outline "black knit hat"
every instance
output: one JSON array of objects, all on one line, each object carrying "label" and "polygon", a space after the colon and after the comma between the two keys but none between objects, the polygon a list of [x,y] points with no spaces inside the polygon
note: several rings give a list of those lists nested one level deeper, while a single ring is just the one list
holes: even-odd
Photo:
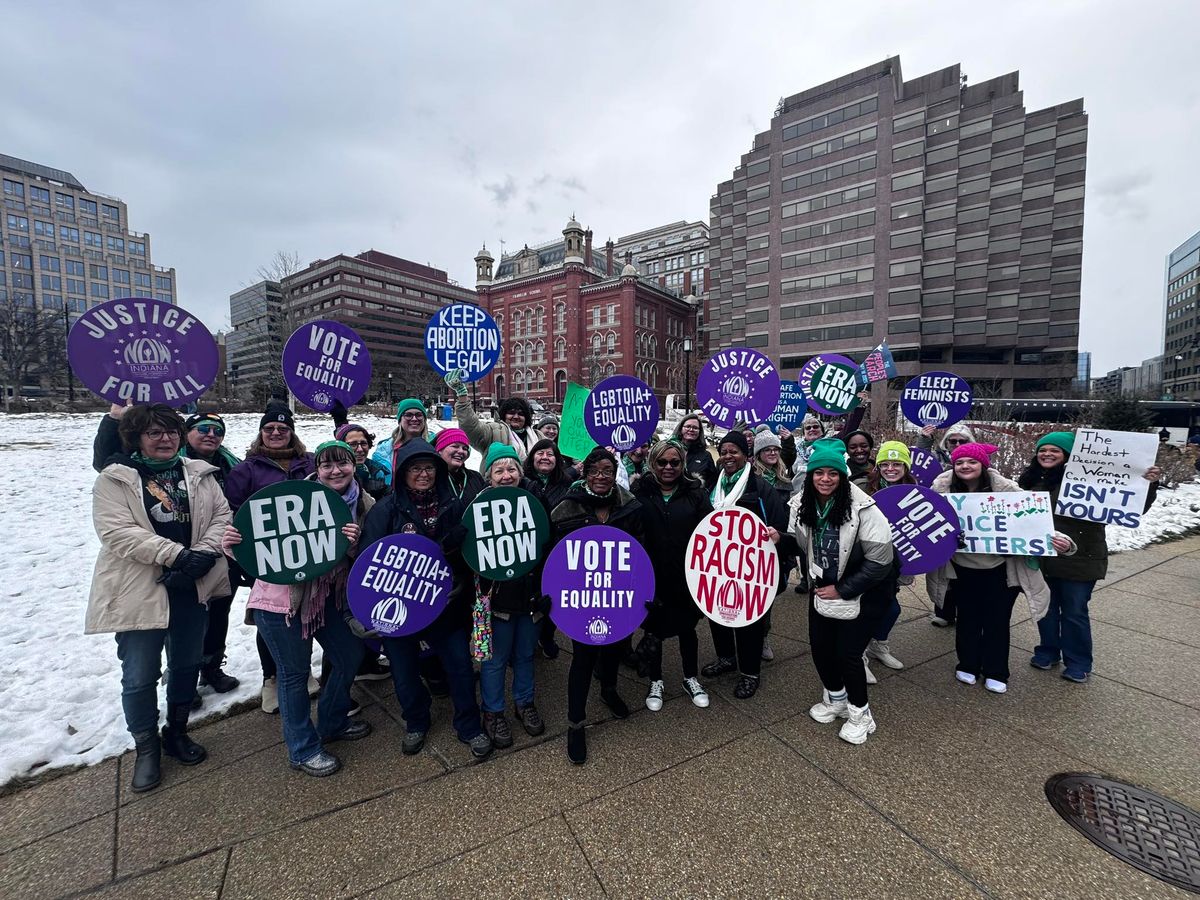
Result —
[{"label": "black knit hat", "polygon": [[270,400],[267,405],[259,426],[260,430],[268,424],[273,423],[282,423],[294,430],[294,416],[284,401]]},{"label": "black knit hat", "polygon": [[743,432],[736,429],[732,429],[723,436],[718,443],[718,448],[724,444],[731,443],[737,446],[745,456],[749,456],[750,452],[749,445]]}]

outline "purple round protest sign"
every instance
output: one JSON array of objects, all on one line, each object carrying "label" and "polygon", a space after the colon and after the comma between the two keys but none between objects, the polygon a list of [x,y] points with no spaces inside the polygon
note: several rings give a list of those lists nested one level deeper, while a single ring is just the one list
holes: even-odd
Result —
[{"label": "purple round protest sign", "polygon": [[730,429],[739,423],[754,425],[767,420],[775,411],[780,395],[780,378],[778,370],[768,357],[757,351],[745,348],[734,348],[716,353],[705,365],[699,375],[696,388],[696,396],[702,412],[719,425]]},{"label": "purple round protest sign", "polygon": [[937,456],[928,450],[916,447],[909,447],[912,463],[910,467],[910,472],[913,476],[922,486],[930,487],[938,475],[943,471],[943,467]]},{"label": "purple round protest sign", "polygon": [[71,327],[67,342],[67,351],[72,370],[88,388],[111,403],[124,405],[127,400],[137,404],[165,403],[176,408],[199,397],[215,382],[219,364],[218,348],[210,332],[200,321],[181,307],[151,298],[123,298],[105,302],[84,312]]},{"label": "purple round protest sign", "polygon": [[359,402],[366,393],[372,374],[370,355],[366,344],[354,330],[339,322],[330,320],[318,320],[301,325],[287,341],[282,354],[283,375],[288,387],[297,398],[315,411],[328,412],[338,400],[348,408]]},{"label": "purple round protest sign", "polygon": [[373,630],[385,637],[400,637],[418,633],[433,623],[448,605],[452,583],[451,571],[438,544],[426,537],[414,534],[395,534],[383,538],[364,549],[353,565],[347,581],[347,598],[352,614],[369,630]]},{"label": "purple round protest sign", "polygon": [[630,635],[641,625],[647,614],[646,605],[654,598],[655,584],[654,572],[648,556],[640,544],[628,534],[612,526],[596,525],[578,529],[568,534],[548,554],[542,577],[542,592],[551,598],[551,620],[572,639],[588,645],[604,645],[614,643]]},{"label": "purple round protest sign", "polygon": [[930,425],[940,428],[953,424],[965,418],[970,412],[973,401],[973,392],[968,382],[953,373],[936,371],[916,376],[905,384],[900,400],[901,409],[906,419],[922,428]]},{"label": "purple round protest sign", "polygon": [[872,498],[890,524],[894,549],[901,562],[901,575],[913,575],[924,574],[938,569],[950,560],[958,548],[958,537],[961,531],[958,515],[945,496],[920,485],[898,485],[878,491]]},{"label": "purple round protest sign", "polygon": [[589,435],[599,446],[612,446],[616,451],[624,453],[650,441],[658,424],[660,411],[657,397],[646,383],[635,377],[626,375],[615,375],[604,379],[591,390],[584,404],[584,423]]},{"label": "purple round protest sign", "polygon": [[800,370],[797,379],[797,383],[806,397],[811,397],[812,383],[813,377],[819,368],[825,365],[839,365],[853,367],[857,373],[857,364],[848,357],[838,354],[823,354],[810,358]]}]

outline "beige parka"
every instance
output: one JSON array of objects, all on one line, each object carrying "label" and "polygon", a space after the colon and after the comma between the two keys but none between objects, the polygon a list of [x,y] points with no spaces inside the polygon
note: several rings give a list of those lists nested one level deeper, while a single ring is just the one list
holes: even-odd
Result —
[{"label": "beige parka", "polygon": [[[171,565],[184,546],[155,533],[143,503],[140,473],[130,466],[114,463],[103,469],[93,486],[93,524],[102,544],[94,569],[85,621],[85,634],[167,628],[170,606],[165,586],[156,582],[165,566]],[[214,475],[218,469],[202,460],[182,459],[191,514],[192,540],[191,549],[215,553],[219,556],[212,569],[195,582],[199,601],[205,604],[210,597],[230,595],[227,563],[221,549],[221,536],[232,519],[226,499]]]}]

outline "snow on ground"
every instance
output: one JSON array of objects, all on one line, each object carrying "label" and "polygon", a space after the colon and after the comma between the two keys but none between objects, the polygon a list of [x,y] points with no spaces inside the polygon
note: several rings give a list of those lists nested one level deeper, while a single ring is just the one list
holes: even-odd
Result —
[{"label": "snow on ground", "polygon": [[[0,415],[0,599],[0,610],[5,626],[0,643],[0,787],[12,779],[62,767],[96,763],[131,748],[120,705],[120,671],[113,635],[82,635],[83,619],[98,542],[91,524],[91,489],[96,476],[90,466],[92,442],[100,415]],[[202,688],[203,709],[193,714],[193,722],[216,716],[236,703],[256,698],[262,685],[253,628],[243,624],[246,589],[235,598],[230,627],[226,671],[242,680],[239,688],[223,696]],[[1129,550],[1200,526],[1200,484],[1191,484],[1163,493],[1138,530],[1108,528],[1111,549]],[[259,414],[235,414],[225,417],[230,430],[226,443],[240,458],[256,432]],[[330,418],[311,414],[298,417],[297,430],[310,449],[331,436]],[[389,435],[395,421],[373,417],[355,417],[381,440]],[[477,469],[480,456],[474,452],[469,465]]]}]

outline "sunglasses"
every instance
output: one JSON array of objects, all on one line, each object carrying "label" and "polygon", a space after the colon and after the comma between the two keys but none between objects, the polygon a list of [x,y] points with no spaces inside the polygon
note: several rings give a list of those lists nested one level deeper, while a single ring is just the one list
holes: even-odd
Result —
[{"label": "sunglasses", "polygon": [[269,434],[278,434],[283,435],[288,434],[291,430],[287,425],[269,425],[263,427],[262,431]]},{"label": "sunglasses", "polygon": [[675,468],[683,466],[681,460],[677,459],[660,459],[655,463],[660,467],[665,467]]},{"label": "sunglasses", "polygon": [[219,425],[205,424],[199,424],[193,427],[195,431],[202,435],[214,434],[219,437],[225,436],[225,428]]},{"label": "sunglasses", "polygon": [[964,439],[947,439],[945,442],[946,446],[950,447],[963,445],[968,442]]}]

